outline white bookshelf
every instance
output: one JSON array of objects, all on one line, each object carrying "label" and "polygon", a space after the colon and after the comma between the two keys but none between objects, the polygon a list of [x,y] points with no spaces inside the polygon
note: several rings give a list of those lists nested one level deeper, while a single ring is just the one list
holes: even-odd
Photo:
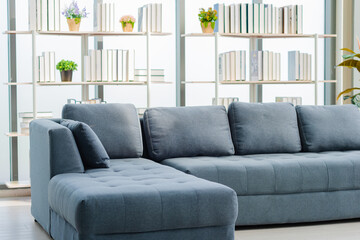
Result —
[{"label": "white bookshelf", "polygon": [[[341,79],[335,80],[319,80],[318,77],[319,64],[318,63],[318,40],[328,38],[335,38],[338,36],[335,34],[265,34],[243,33],[189,33],[185,34],[182,34],[181,37],[186,38],[213,38],[215,43],[214,52],[215,60],[214,58],[215,66],[215,81],[184,81],[180,83],[185,84],[215,84],[215,98],[217,103],[219,99],[219,89],[221,85],[250,85],[250,102],[255,102],[256,89],[255,88],[256,85],[271,85],[286,84],[284,85],[293,84],[310,84],[314,85],[315,105],[318,105],[318,94],[319,84],[324,83],[328,83],[341,84]],[[249,40],[249,47],[250,51],[255,49],[257,39],[285,39],[302,38],[313,39],[314,43],[314,58],[315,66],[314,70],[315,74],[315,78],[311,81],[286,81],[288,80],[274,81],[219,81],[219,76],[218,72],[219,68],[219,43],[221,38],[240,38]],[[288,66],[285,63],[284,66]],[[248,67],[250,67],[248,63]]]}]

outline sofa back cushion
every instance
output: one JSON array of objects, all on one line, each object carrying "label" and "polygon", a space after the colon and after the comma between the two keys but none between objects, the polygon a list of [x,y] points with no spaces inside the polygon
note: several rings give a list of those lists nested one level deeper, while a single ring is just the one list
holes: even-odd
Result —
[{"label": "sofa back cushion", "polygon": [[353,105],[343,105],[341,106],[297,106],[296,109],[298,117],[300,131],[303,150],[311,152],[331,151],[352,150],[360,150],[360,114],[358,108]]},{"label": "sofa back cushion", "polygon": [[70,129],[74,137],[80,154],[82,159],[83,164],[86,169],[101,168],[109,168],[109,157],[106,151],[98,137],[92,129],[85,123],[77,121],[62,119],[60,122],[61,125],[65,126]]},{"label": "sofa back cushion", "polygon": [[68,104],[64,106],[62,113],[62,118],[83,122],[90,126],[99,138],[111,159],[120,158],[136,158],[142,156],[143,150],[141,132],[139,120],[135,106],[131,104]]},{"label": "sofa back cushion", "polygon": [[292,104],[288,103],[266,103],[262,104],[258,103],[248,103],[234,102],[229,107],[228,115],[234,144],[237,155],[271,153],[292,153],[301,151],[301,145],[297,121],[296,111]]},{"label": "sofa back cushion", "polygon": [[225,107],[221,106],[203,106],[201,107],[186,107],[156,108],[148,109],[144,115],[144,120],[145,136],[149,155],[153,160],[160,161],[168,158],[202,156],[225,156],[234,154],[234,148],[231,137],[230,129]]}]

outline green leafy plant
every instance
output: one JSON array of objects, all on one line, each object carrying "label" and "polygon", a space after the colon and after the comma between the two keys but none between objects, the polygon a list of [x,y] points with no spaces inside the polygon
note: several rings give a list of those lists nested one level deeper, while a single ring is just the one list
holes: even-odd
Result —
[{"label": "green leafy plant", "polygon": [[217,19],[217,11],[212,9],[211,7],[207,9],[209,10],[207,11],[203,8],[200,9],[200,13],[198,15],[199,19],[202,25],[203,22],[206,29],[207,28],[209,23],[211,24],[211,28],[214,29],[215,27],[215,23]]},{"label": "green leafy plant", "polygon": [[69,70],[73,71],[77,71],[77,69],[78,65],[74,62],[69,60],[61,60],[61,61],[57,63],[56,68],[58,70],[61,72],[62,71],[69,71]]},{"label": "green leafy plant", "polygon": [[[358,70],[360,73],[360,59],[360,53],[357,53],[350,49],[346,48],[342,48],[341,50],[351,54],[345,54],[341,57],[345,60],[338,65],[337,66],[341,67],[354,68]],[[343,96],[343,100],[351,100],[351,103],[355,105],[360,108],[360,93],[355,94],[351,95],[344,95],[351,93],[355,90],[360,90],[360,88],[350,88],[343,91],[337,96],[337,100],[339,100],[341,96]],[[357,39],[358,45],[360,50],[360,42],[358,37]]]}]

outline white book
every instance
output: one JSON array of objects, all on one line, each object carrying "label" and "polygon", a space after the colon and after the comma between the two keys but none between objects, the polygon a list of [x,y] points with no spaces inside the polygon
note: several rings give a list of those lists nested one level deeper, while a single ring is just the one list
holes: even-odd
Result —
[{"label": "white book", "polygon": [[241,80],[246,81],[246,51],[241,51]]},{"label": "white book", "polygon": [[102,57],[101,50],[96,50],[96,76],[95,80],[97,81],[101,81],[102,79]]},{"label": "white book", "polygon": [[55,82],[55,72],[56,68],[55,61],[55,52],[51,51],[53,52],[49,52],[49,58],[50,62],[49,67],[50,67],[49,72],[49,77],[50,75],[49,81],[51,82]]},{"label": "white book", "polygon": [[272,27],[273,25],[272,26],[273,15],[272,17],[273,11],[273,6],[274,5],[270,4],[268,6],[268,16],[267,20],[268,18],[267,25],[267,33],[273,33]]},{"label": "white book", "polygon": [[113,75],[112,77],[113,72],[113,68],[112,70],[113,64],[112,62],[113,58],[113,54],[112,50],[107,50],[107,70],[106,68],[107,74],[107,81],[112,81]]},{"label": "white book", "polygon": [[272,32],[273,34],[277,34],[279,33],[278,28],[278,23],[277,25],[278,17],[278,11],[277,7],[273,7],[272,22]]},{"label": "white book", "polygon": [[143,21],[143,7],[139,7],[141,8],[138,8],[138,22],[137,20],[138,26],[138,32],[143,32],[143,25],[142,27]]},{"label": "white book", "polygon": [[299,70],[299,62],[300,58],[299,55],[299,51],[289,51],[288,54],[288,79],[289,81],[294,80],[298,80],[300,79]]},{"label": "white book", "polygon": [[253,16],[254,18],[253,8],[253,4],[246,4],[247,8],[247,32],[250,33],[254,33],[254,20]]},{"label": "white book", "polygon": [[135,69],[135,51],[136,50],[132,49],[130,51],[129,49],[128,56],[128,80],[130,81],[134,81]]},{"label": "white book", "polygon": [[231,4],[230,7],[230,33],[235,33],[235,4]]},{"label": "white book", "polygon": [[262,68],[262,51],[251,51],[250,64],[250,80],[253,81],[260,81],[263,79]]},{"label": "white book", "polygon": [[247,8],[246,4],[241,4],[241,33],[247,33]]},{"label": "white book", "polygon": [[230,54],[230,80],[232,81],[236,80],[236,53],[235,51],[231,51]]},{"label": "white book", "polygon": [[226,53],[225,54],[225,81],[227,81],[231,80],[231,60],[230,53],[228,52]]},{"label": "white book", "polygon": [[91,69],[90,67],[91,71],[91,81],[95,81],[97,80],[96,77],[97,76],[96,71],[96,50],[89,50],[90,61]]},{"label": "white book", "polygon": [[223,53],[220,53],[219,56],[219,81],[224,81],[225,79],[224,72],[225,62],[225,58]]},{"label": "white book", "polygon": [[153,3],[151,8],[151,30],[152,32],[156,32],[157,20],[157,9],[156,4]]},{"label": "white book", "polygon": [[288,34],[289,32],[289,11],[287,7],[283,7],[282,10],[283,8],[283,32],[284,34]]},{"label": "white book", "polygon": [[109,30],[110,32],[114,31],[114,3],[110,3],[108,4],[109,8]]},{"label": "white book", "polygon": [[28,5],[29,9],[28,20],[29,30],[36,30],[37,26],[37,18],[36,20],[37,14],[37,0],[28,0]]},{"label": "white book", "polygon": [[230,33],[230,29],[231,31],[230,26],[230,6],[225,6],[224,23],[224,32],[226,33]]},{"label": "white book", "polygon": [[263,66],[262,64],[263,70],[263,79],[261,80],[268,81],[269,79],[269,69],[268,71],[269,67],[269,51],[264,51],[262,52],[263,56],[263,62],[262,60]]},{"label": "white book", "polygon": [[299,53],[299,80],[303,80],[305,79],[304,74],[304,53]]},{"label": "white book", "polygon": [[[163,76],[151,76],[151,82],[163,82],[165,81],[165,77]],[[134,76],[134,81],[140,82],[138,81],[146,82],[147,80],[147,76]]]},{"label": "white book", "polygon": [[278,33],[280,34],[284,33],[283,30],[283,8],[279,7],[281,8],[278,8],[278,17],[277,21],[278,29]]},{"label": "white book", "polygon": [[147,15],[148,23],[147,21],[148,31],[151,32],[152,32],[152,4],[148,4],[147,7]]},{"label": "white book", "polygon": [[35,0],[37,1],[36,6],[36,23],[37,21],[36,25],[37,24],[36,28],[37,26],[36,30],[41,30],[42,26],[41,18],[42,18],[41,10],[42,10],[41,4],[41,0]]},{"label": "white book", "polygon": [[101,28],[104,33],[106,30],[106,4],[103,3],[101,9]]},{"label": "white book", "polygon": [[123,81],[123,54],[121,49],[118,49],[117,52],[117,81]]},{"label": "white book", "polygon": [[264,4],[260,4],[258,5],[259,7],[259,33],[265,33],[265,15]]},{"label": "white book", "polygon": [[281,57],[280,53],[275,54],[277,55],[277,80],[280,81],[281,79]]},{"label": "white book", "polygon": [[308,80],[308,66],[307,62],[308,58],[307,55],[309,54],[303,53],[303,68],[304,74],[303,72],[304,76],[304,79],[305,81]]},{"label": "white book", "polygon": [[253,14],[253,19],[254,33],[260,33],[259,24],[259,4],[253,4],[253,12],[254,16]]},{"label": "white book", "polygon": [[235,80],[240,81],[242,79],[241,74],[241,52],[243,51],[236,51],[235,54]]},{"label": "white book", "polygon": [[278,80],[277,77],[277,69],[276,54],[278,53],[273,53],[272,62],[272,67],[273,65],[272,72],[272,80]]},{"label": "white book", "polygon": [[268,57],[268,76],[269,80],[274,80],[273,75],[273,52],[270,51]]},{"label": "white book", "polygon": [[297,32],[296,27],[296,7],[295,5],[291,5],[290,9],[291,11],[291,32],[292,34],[296,34],[296,30]]},{"label": "white book", "polygon": [[297,7],[297,16],[296,20],[297,18],[296,24],[297,22],[297,34],[303,34],[303,5],[299,5],[295,6]]},{"label": "white book", "polygon": [[150,21],[149,16],[149,10],[148,6],[144,6],[143,9],[143,31],[146,32],[150,31],[149,24],[150,24],[149,21]]},{"label": "white book", "polygon": [[97,14],[96,18],[97,22],[97,31],[100,31],[101,33],[102,29],[102,8],[103,4],[99,3],[97,5]]},{"label": "white book", "polygon": [[45,72],[44,77],[45,81],[49,81],[50,79],[50,52],[43,52],[44,60],[44,66]]},{"label": "white book", "polygon": [[88,82],[91,82],[91,61],[90,56],[84,56],[84,78],[85,78],[84,80]]},{"label": "white book", "polygon": [[156,6],[157,7],[156,12],[156,32],[162,32],[162,3],[157,3]]},{"label": "white book", "polygon": [[112,4],[108,3],[105,3],[105,31],[108,32],[110,31],[110,5]]},{"label": "white book", "polygon": [[112,81],[117,81],[117,77],[118,79],[117,74],[118,74],[117,71],[117,50],[112,50]]},{"label": "white book", "polygon": [[101,77],[96,80],[107,81],[108,81],[108,50],[106,49],[102,49],[101,52]]},{"label": "white book", "polygon": [[55,11],[55,7],[54,0],[48,0],[48,30],[50,31],[54,31],[55,29],[55,15],[54,17]]},{"label": "white book", "polygon": [[265,34],[269,33],[268,28],[268,17],[269,13],[268,11],[269,9],[267,4],[265,5],[264,6],[264,32]]},{"label": "white book", "polygon": [[39,74],[38,74],[39,76],[38,81],[41,82],[45,82],[45,69],[44,56],[38,56],[38,62],[39,70]]},{"label": "white book", "polygon": [[235,18],[234,22],[235,26],[234,25],[235,29],[235,33],[241,33],[241,21],[240,17],[241,13],[241,4],[235,4],[235,8],[234,10],[235,14]]},{"label": "white book", "polygon": [[41,3],[41,26],[42,24],[41,29],[43,31],[48,31],[48,11],[47,0],[42,0]]},{"label": "white book", "polygon": [[218,11],[217,12],[218,19],[217,20],[215,23],[214,33],[215,32],[224,33],[224,4],[222,4],[218,3],[214,5],[214,10]]},{"label": "white book", "polygon": [[115,30],[115,16],[116,18],[115,11],[117,3],[112,3],[112,17],[113,15],[112,20],[112,26],[111,31],[114,32]]},{"label": "white book", "polygon": [[307,54],[307,74],[308,74],[307,76],[308,80],[312,80],[312,56],[311,54]]},{"label": "white book", "polygon": [[[165,70],[163,69],[151,69],[151,76],[164,76],[165,74]],[[147,69],[135,69],[135,76],[147,76]]]},{"label": "white book", "polygon": [[60,0],[55,0],[55,9],[54,7],[55,15],[54,13],[55,19],[55,31],[60,31],[61,29],[61,17],[60,10],[61,12],[60,4]]},{"label": "white book", "polygon": [[123,68],[122,66],[123,72],[123,81],[128,81],[128,54],[129,50],[122,50],[123,58],[122,56]]}]

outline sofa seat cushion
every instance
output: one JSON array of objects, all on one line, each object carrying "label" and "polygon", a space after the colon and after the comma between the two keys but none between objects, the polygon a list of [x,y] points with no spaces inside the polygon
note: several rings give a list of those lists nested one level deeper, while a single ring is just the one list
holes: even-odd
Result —
[{"label": "sofa seat cushion", "polygon": [[53,177],[49,184],[49,203],[52,210],[62,217],[80,233],[93,234],[105,234],[143,232],[213,226],[233,225],[237,216],[237,200],[235,192],[228,187],[191,176],[169,167],[161,165],[150,160],[138,158],[130,159],[111,160],[109,168],[87,170],[84,174],[63,174]]},{"label": "sofa seat cushion", "polygon": [[360,151],[335,151],[333,152],[311,153],[277,154],[264,154],[239,156],[217,157],[176,158],[165,160],[161,163],[170,166],[189,174],[228,186],[235,190],[238,195],[284,194],[295,193],[316,192],[360,189]]}]

